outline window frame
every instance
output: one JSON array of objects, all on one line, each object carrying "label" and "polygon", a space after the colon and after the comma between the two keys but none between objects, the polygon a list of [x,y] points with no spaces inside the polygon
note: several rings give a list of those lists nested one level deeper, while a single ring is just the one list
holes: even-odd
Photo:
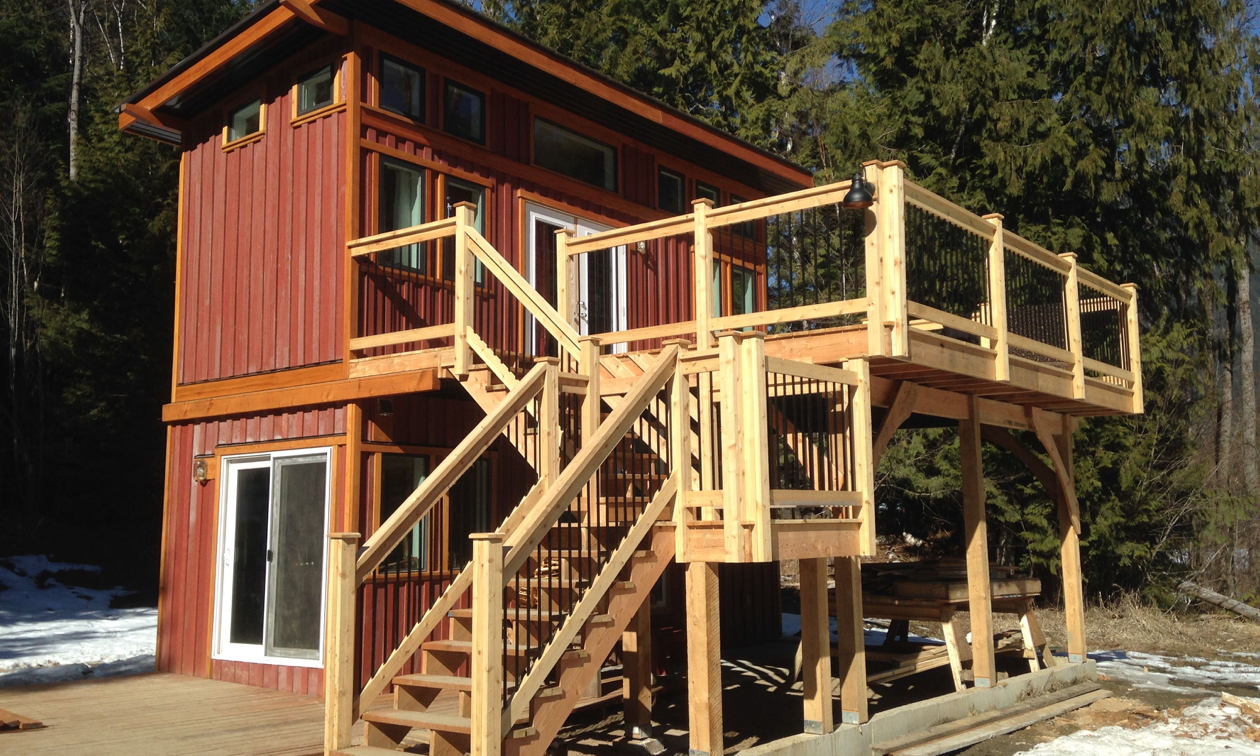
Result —
[{"label": "window frame", "polygon": [[[480,192],[482,198],[480,211],[476,220],[480,220],[478,231],[484,238],[489,225],[492,186],[440,171],[437,175],[437,189],[435,197],[443,218],[451,217],[446,214],[446,192],[451,182]],[[444,239],[441,244],[442,252],[436,278],[446,284],[454,285],[454,270],[450,278],[446,278],[446,242],[450,239]],[[479,259],[475,260],[474,285],[480,290],[487,290],[487,282],[484,266]]]},{"label": "window frame", "polygon": [[[563,126],[546,117],[534,114],[532,118],[532,127],[530,131],[530,164],[534,167],[579,183],[579,184],[592,187],[615,194],[621,195],[621,160],[619,147]],[[557,130],[575,137],[580,141],[585,141],[608,149],[612,156],[612,186],[596,184],[539,163],[538,156],[537,136],[539,123],[544,123]]]},{"label": "window frame", "polygon": [[714,310],[710,317],[726,317],[744,313],[734,313],[733,286],[734,270],[739,269],[751,277],[752,309],[747,312],[759,312],[758,307],[762,305],[757,283],[758,277],[765,274],[764,266],[751,265],[727,255],[715,255],[713,257],[713,264],[719,271],[714,275],[717,279],[713,294]]},{"label": "window frame", "polygon": [[[722,194],[721,189],[714,185],[701,181],[697,179],[694,183],[694,199],[698,200],[703,199],[712,199],[715,208],[722,206],[721,198]],[[715,196],[711,198],[701,195],[702,189],[711,191]]]},{"label": "window frame", "polygon": [[[383,199],[383,181],[386,166],[392,164],[418,172],[421,177],[419,184],[421,188],[422,196],[420,200],[421,218],[418,225],[428,222],[432,192],[431,184],[433,171],[426,165],[405,160],[400,157],[378,153],[374,153],[378,157],[375,161],[374,192],[376,211],[373,221],[375,225],[375,233],[383,233],[393,229],[383,229],[384,204]],[[385,261],[386,257],[402,247],[383,252],[375,264],[390,271],[391,276],[401,274],[423,282],[441,281],[432,274],[436,265],[432,245],[427,242],[418,242],[423,248],[424,269]]]},{"label": "window frame", "polygon": [[[393,115],[407,120],[416,124],[425,125],[428,121],[429,90],[428,71],[424,66],[412,62],[402,57],[379,49],[374,85],[374,106]],[[419,117],[407,113],[403,113],[386,106],[383,99],[384,85],[384,74],[386,62],[390,62],[419,74],[421,83],[420,104],[420,112]]]},{"label": "window frame", "polygon": [[[346,104],[342,87],[342,60],[338,59],[307,70],[302,74],[296,76],[290,90],[292,103],[291,108],[291,125],[296,126],[319,118],[340,108]],[[324,71],[332,71],[331,87],[332,99],[328,103],[316,106],[304,111],[300,106],[300,101],[303,81]]]},{"label": "window frame", "polygon": [[[658,175],[656,204],[658,210],[676,215],[686,214],[687,203],[686,178],[682,172],[658,165]],[[660,188],[662,179],[665,175],[678,180],[678,208],[667,208],[663,206]]]},{"label": "window frame", "polygon": [[[443,81],[441,105],[441,129],[443,133],[482,147],[487,147],[487,125],[489,121],[487,111],[488,98],[485,92],[448,76],[443,76]],[[482,139],[478,140],[452,131],[448,123],[448,93],[452,87],[459,89],[466,93],[475,95],[480,103],[480,122],[479,127]]]},{"label": "window frame", "polygon": [[[242,101],[237,106],[226,109],[222,131],[222,147],[225,152],[262,139],[265,135],[267,130],[266,126],[267,106],[266,99],[260,91],[254,96]],[[259,104],[259,126],[258,130],[242,136],[231,138],[231,125],[233,116],[242,110],[252,105],[256,100]]]}]

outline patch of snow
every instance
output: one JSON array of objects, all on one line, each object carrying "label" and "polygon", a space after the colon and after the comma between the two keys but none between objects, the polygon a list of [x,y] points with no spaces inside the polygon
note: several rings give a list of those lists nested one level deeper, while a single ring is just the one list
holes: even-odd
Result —
[{"label": "patch of snow", "polygon": [[1255,714],[1226,703],[1219,697],[1211,697],[1185,709],[1180,716],[1138,729],[1128,729],[1118,726],[1109,726],[1094,730],[1081,730],[1039,745],[1022,753],[1032,756],[1215,756],[1222,754],[1241,756],[1260,756],[1260,743],[1252,740],[1260,720]]},{"label": "patch of snow", "polygon": [[0,687],[152,671],[154,664],[157,613],[155,608],[110,609],[111,600],[129,593],[121,588],[102,590],[65,585],[56,579],[56,574],[71,571],[99,572],[99,567],[52,562],[43,556],[19,556],[0,559],[0,583],[8,589],[0,591]]},{"label": "patch of snow", "polygon": [[1097,663],[1099,672],[1114,680],[1124,682],[1138,688],[1191,692],[1197,692],[1197,688],[1188,686],[1223,686],[1260,688],[1260,667],[1240,662],[1187,657],[1175,660],[1164,656],[1133,651],[1116,650],[1089,654]]}]

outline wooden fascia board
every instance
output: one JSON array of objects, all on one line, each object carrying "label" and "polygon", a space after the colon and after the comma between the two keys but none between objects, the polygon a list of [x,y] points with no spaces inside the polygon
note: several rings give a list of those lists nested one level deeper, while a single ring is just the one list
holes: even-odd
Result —
[{"label": "wooden fascia board", "polygon": [[347,36],[349,32],[349,24],[346,18],[321,8],[316,4],[319,0],[280,0],[280,5],[290,11],[301,20],[334,35],[341,36]]},{"label": "wooden fascia board", "polygon": [[656,105],[650,99],[632,94],[581,70],[557,54],[550,53],[467,15],[460,10],[434,0],[396,0],[402,4],[449,27],[496,48],[527,64],[549,73],[566,82],[672,130],[733,155],[750,164],[804,186],[812,185],[812,176],[804,169],[794,168]]},{"label": "wooden fascia board", "polygon": [[228,40],[222,45],[144,97],[136,105],[151,111],[159,107],[201,79],[219,70],[237,56],[276,32],[289,22],[299,17],[287,7],[278,6],[244,31]]},{"label": "wooden fascia board", "polygon": [[440,385],[440,368],[426,370],[324,382],[293,388],[274,389],[167,404],[163,408],[163,422],[172,423],[316,405],[339,404],[360,399],[436,390]]}]

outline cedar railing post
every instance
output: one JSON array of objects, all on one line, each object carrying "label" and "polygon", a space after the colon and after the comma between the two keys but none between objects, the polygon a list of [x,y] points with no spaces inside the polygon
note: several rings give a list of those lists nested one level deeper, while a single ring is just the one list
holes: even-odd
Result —
[{"label": "cedar railing post", "polygon": [[1068,350],[1073,353],[1072,380],[1072,390],[1074,399],[1084,399],[1085,393],[1084,370],[1079,301],[1078,267],[1075,253],[1063,253],[1058,256],[1067,261],[1070,266],[1064,282],[1065,288],[1067,339]]},{"label": "cedar railing post", "polygon": [[719,368],[717,377],[720,384],[721,439],[717,439],[721,455],[724,547],[726,562],[746,562],[743,523],[745,519],[743,473],[744,459],[740,435],[743,425],[743,375],[739,332],[724,332],[719,335]]},{"label": "cedar railing post", "polygon": [[773,543],[770,509],[769,449],[770,443],[768,423],[765,333],[758,331],[747,331],[738,335],[741,356],[742,384],[742,396],[732,398],[743,402],[743,427],[739,442],[743,449],[744,493],[744,517],[752,523],[751,544],[752,560],[758,562],[772,561]]},{"label": "cedar railing post", "polygon": [[713,245],[712,234],[707,225],[707,214],[714,208],[714,203],[706,198],[693,201],[694,230],[695,298],[696,311],[695,315],[697,339],[697,348],[703,349],[712,346],[713,339],[709,324],[713,309],[712,271]]},{"label": "cedar railing post", "polygon": [[990,345],[997,353],[995,377],[999,381],[1010,381],[1010,371],[1005,266],[1005,251],[1003,235],[1003,215],[995,212],[982,217],[994,225],[994,234],[989,253],[988,278],[990,293],[989,299],[990,325],[998,331],[996,341]]},{"label": "cedar railing post", "polygon": [[574,281],[573,259],[569,254],[567,248],[569,240],[574,237],[574,232],[569,229],[557,229],[555,233],[556,245],[556,309],[566,323],[575,328],[578,328],[571,298]]},{"label": "cedar railing post", "polygon": [[1139,414],[1144,412],[1143,384],[1141,370],[1142,360],[1140,350],[1138,311],[1138,288],[1136,284],[1130,283],[1120,284],[1129,294],[1126,316],[1127,328],[1127,348],[1129,359],[1129,369],[1133,377],[1131,388],[1133,396],[1133,404],[1132,411]]},{"label": "cedar railing post", "polygon": [[454,344],[455,351],[453,373],[460,378],[467,376],[471,365],[472,354],[467,339],[467,334],[474,324],[475,301],[474,256],[469,245],[468,231],[475,223],[476,204],[461,201],[454,206],[454,215],[456,222],[454,241],[455,247],[455,274],[454,287],[455,291],[454,316],[455,331]]},{"label": "cedar railing post", "polygon": [[883,265],[881,286],[884,303],[883,317],[893,323],[891,356],[904,358],[909,356],[909,323],[907,289],[905,222],[904,164],[898,161],[882,164],[882,176],[878,191],[879,234],[883,245],[882,254]]},{"label": "cedar railing post", "polygon": [[[692,439],[690,408],[691,396],[688,378],[683,372],[681,359],[670,385],[670,454],[674,474],[677,475],[678,491],[672,516],[675,522],[675,559],[681,563],[689,561],[687,550],[687,523],[691,521],[693,515],[686,505],[688,494],[693,490]],[[676,342],[681,350],[687,348]]]},{"label": "cedar railing post", "polygon": [[356,600],[357,589],[356,572],[356,553],[360,533],[329,533],[329,565],[328,628],[325,658],[325,755],[351,747],[351,734],[355,720],[354,699],[357,689],[354,677]]},{"label": "cedar railing post", "polygon": [[850,432],[853,436],[854,472],[853,489],[861,494],[859,542],[862,556],[873,556],[877,553],[875,519],[874,482],[877,463],[874,457],[873,445],[874,441],[872,416],[869,362],[865,359],[853,359],[843,362],[843,368],[858,374],[858,385],[854,387],[850,401]]},{"label": "cedar railing post", "polygon": [[498,756],[502,749],[504,696],[503,641],[504,537],[503,533],[482,533],[469,536],[473,543],[473,563],[472,606],[473,610],[471,672],[471,756]]},{"label": "cedar railing post", "polygon": [[544,357],[536,359],[547,366],[541,394],[538,421],[538,447],[539,466],[538,475],[539,481],[556,481],[560,472],[560,445],[561,441],[559,367],[560,359],[552,357]]},{"label": "cedar railing post", "polygon": [[880,161],[869,161],[863,164],[864,179],[875,187],[874,196],[875,204],[864,212],[865,265],[868,305],[867,321],[868,327],[868,355],[881,356],[887,354],[884,338],[883,252],[881,207],[883,198],[881,187],[883,175]]}]

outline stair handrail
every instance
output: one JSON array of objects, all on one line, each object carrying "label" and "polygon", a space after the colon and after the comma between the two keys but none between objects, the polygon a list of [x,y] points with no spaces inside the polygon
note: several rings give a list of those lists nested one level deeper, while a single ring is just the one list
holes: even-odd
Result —
[{"label": "stair handrail", "polygon": [[500,281],[504,286],[551,336],[555,338],[565,352],[575,360],[579,354],[578,340],[580,336],[558,311],[548,303],[526,279],[472,226],[466,230],[472,254],[482,262],[483,268]]},{"label": "stair handrail", "polygon": [[484,453],[516,415],[543,390],[548,371],[555,369],[553,365],[538,363],[504,398],[451,452],[363,545],[356,561],[356,585],[361,585],[424,515],[458,482],[461,477]]},{"label": "stair handrail", "polygon": [[585,441],[582,447],[556,479],[544,498],[532,510],[526,523],[509,533],[505,546],[508,550],[504,560],[505,581],[520,570],[531,553],[542,541],[572,501],[610,455],[658,393],[677,372],[680,350],[675,344],[663,349],[654,364],[639,377],[622,402],[601,424],[593,436]]},{"label": "stair handrail", "polygon": [[543,649],[537,661],[523,678],[519,680],[503,713],[503,731],[528,713],[531,700],[545,682],[549,674],[560,661],[565,651],[617,581],[617,577],[669,505],[676,500],[679,476],[676,470],[672,472],[637,519],[635,523],[578,602],[571,610],[561,626]]}]

